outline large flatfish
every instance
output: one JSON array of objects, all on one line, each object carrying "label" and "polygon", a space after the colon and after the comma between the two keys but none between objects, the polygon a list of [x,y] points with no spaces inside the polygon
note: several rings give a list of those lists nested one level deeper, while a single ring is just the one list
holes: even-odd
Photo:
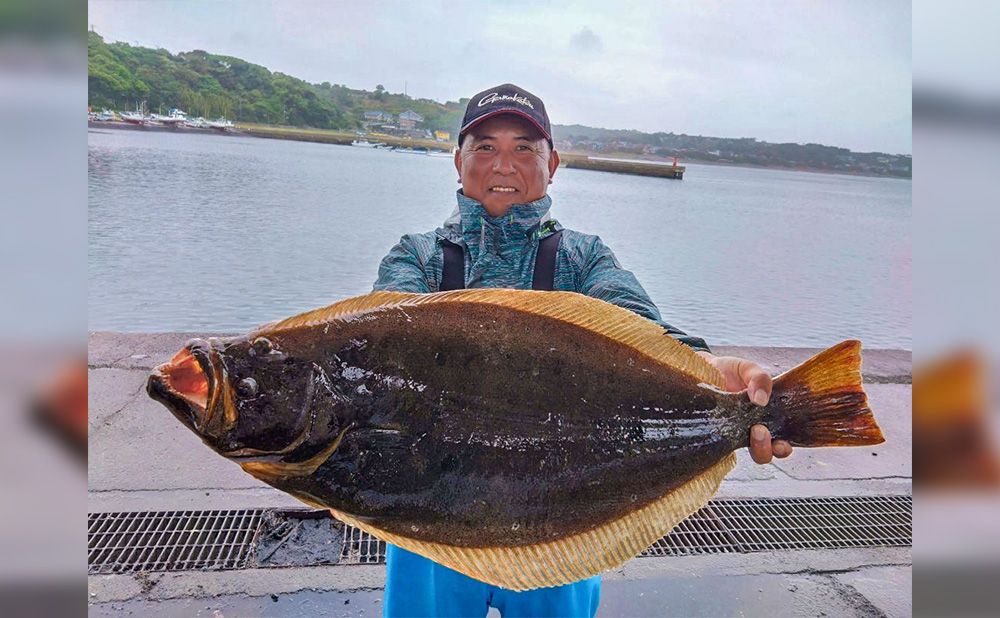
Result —
[{"label": "large flatfish", "polygon": [[625,563],[707,502],[734,464],[734,451],[747,445],[750,426],[767,424],[773,436],[799,446],[871,445],[883,441],[861,386],[859,341],[845,341],[776,378],[770,404],[753,406],[746,393],[726,393],[719,371],[652,322],[620,307],[575,293],[478,289],[429,294],[377,292],[269,324],[241,337],[192,341],[151,375],[147,389],[211,447],[255,477],[380,538],[483,581],[517,591],[577,581]]}]

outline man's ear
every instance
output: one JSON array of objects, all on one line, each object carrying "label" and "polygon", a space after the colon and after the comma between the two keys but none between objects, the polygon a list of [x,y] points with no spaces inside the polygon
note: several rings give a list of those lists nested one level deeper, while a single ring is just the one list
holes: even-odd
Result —
[{"label": "man's ear", "polygon": [[556,171],[559,166],[560,160],[559,155],[557,151],[553,149],[550,153],[548,164],[550,182]]},{"label": "man's ear", "polygon": [[462,164],[461,159],[461,147],[457,147],[455,151],[454,159],[456,170],[459,175],[459,181],[461,181]]}]

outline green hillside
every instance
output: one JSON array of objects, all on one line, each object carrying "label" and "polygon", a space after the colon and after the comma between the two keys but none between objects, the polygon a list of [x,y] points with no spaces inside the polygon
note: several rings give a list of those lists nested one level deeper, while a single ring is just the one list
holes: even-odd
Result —
[{"label": "green hillside", "polygon": [[465,102],[440,103],[387,92],[380,84],[371,92],[328,83],[313,84],[234,57],[217,55],[198,50],[173,54],[163,49],[154,49],[117,42],[108,44],[98,33],[89,32],[88,39],[89,104],[96,109],[107,108],[130,111],[144,100],[150,111],[166,113],[170,108],[179,107],[192,115],[210,118],[222,116],[238,121],[312,128],[351,130],[359,128],[365,111],[380,110],[395,114],[411,109],[424,117],[423,128],[453,131],[460,121]]}]

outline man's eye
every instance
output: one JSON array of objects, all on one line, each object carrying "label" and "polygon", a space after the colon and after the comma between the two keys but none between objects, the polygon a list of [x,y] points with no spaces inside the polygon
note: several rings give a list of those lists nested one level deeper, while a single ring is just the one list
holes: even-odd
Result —
[{"label": "man's eye", "polygon": [[492,145],[487,144],[483,144],[479,146],[478,145],[477,150],[482,151],[492,151],[493,149]]}]

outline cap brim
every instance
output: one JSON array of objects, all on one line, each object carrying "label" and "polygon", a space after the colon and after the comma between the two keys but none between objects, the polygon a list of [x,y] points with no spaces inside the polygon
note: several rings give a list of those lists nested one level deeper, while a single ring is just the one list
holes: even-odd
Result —
[{"label": "cap brim", "polygon": [[491,111],[475,119],[464,126],[460,129],[459,136],[463,135],[468,132],[471,128],[488,119],[503,114],[510,114],[517,115],[528,120],[551,144],[552,138],[538,122],[528,114],[516,108],[504,108]]}]

